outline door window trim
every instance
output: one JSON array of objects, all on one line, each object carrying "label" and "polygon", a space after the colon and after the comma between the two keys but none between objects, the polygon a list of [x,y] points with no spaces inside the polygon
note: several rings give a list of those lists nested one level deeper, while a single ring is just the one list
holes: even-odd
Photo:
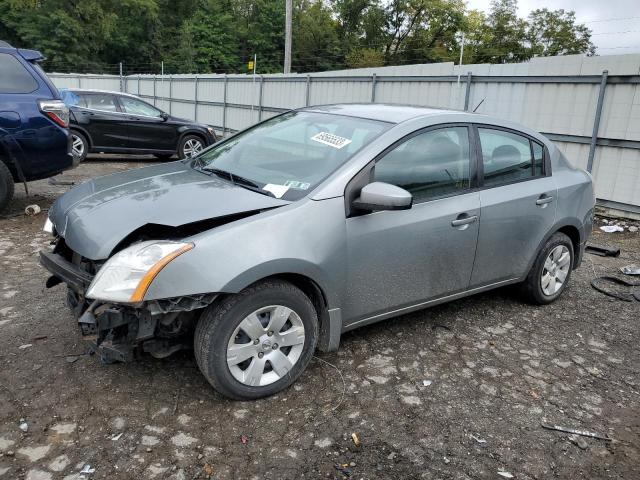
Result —
[{"label": "door window trim", "polygon": [[421,205],[426,203],[473,192],[478,189],[480,176],[479,177],[477,150],[476,140],[473,134],[473,125],[469,122],[451,122],[427,126],[409,133],[388,146],[370,161],[357,173],[352,177],[346,185],[344,194],[345,202],[345,212],[347,218],[355,216],[351,204],[357,194],[364,186],[373,181],[372,174],[374,165],[383,158],[390,152],[407,141],[418,135],[432,131],[448,128],[462,127],[467,129],[469,146],[469,186],[460,190],[446,194],[423,199],[419,201],[414,201],[413,206]]},{"label": "door window trim", "polygon": [[121,99],[129,97],[126,95],[121,95],[113,94],[116,98],[119,107],[122,113],[130,116],[146,118],[160,120],[162,119],[162,113],[166,113],[154,105],[153,105],[141,99],[134,97],[130,97],[135,100],[139,101],[148,105],[159,111],[161,115],[155,116],[151,116],[134,113],[128,113],[125,108]]},{"label": "door window trim", "polygon": [[[546,144],[526,133],[518,130],[506,127],[488,124],[477,123],[473,122],[471,126],[475,137],[477,169],[478,177],[478,189],[483,190],[493,188],[497,188],[505,186],[544,178],[551,176],[551,168],[550,155]],[[484,157],[483,157],[479,131],[480,128],[485,129],[502,131],[523,137],[529,140],[529,147],[531,155],[531,165],[532,177],[524,178],[489,186],[484,186]],[[543,173],[540,175],[535,175],[535,160],[533,150],[533,141],[543,148]]]},{"label": "door window trim", "polygon": [[72,108],[76,108],[84,110],[93,111],[112,114],[125,114],[121,110],[121,106],[116,94],[96,92],[75,92],[70,90],[77,95],[84,96],[99,95],[112,96],[117,109],[116,111],[97,109],[96,108],[84,107],[75,104]]}]

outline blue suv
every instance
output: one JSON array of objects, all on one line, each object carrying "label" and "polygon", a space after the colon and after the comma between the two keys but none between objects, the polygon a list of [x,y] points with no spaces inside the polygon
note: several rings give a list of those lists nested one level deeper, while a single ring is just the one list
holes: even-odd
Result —
[{"label": "blue suv", "polygon": [[50,177],[75,166],[70,144],[68,107],[62,102],[58,91],[48,78],[37,62],[44,58],[39,51],[13,48],[5,42],[0,41],[0,212],[7,207],[13,195],[15,182],[24,183]]}]

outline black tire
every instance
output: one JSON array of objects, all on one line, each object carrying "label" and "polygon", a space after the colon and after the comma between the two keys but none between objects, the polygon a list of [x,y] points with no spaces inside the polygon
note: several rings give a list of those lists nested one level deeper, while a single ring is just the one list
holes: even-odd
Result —
[{"label": "black tire", "polygon": [[174,154],[154,154],[155,157],[160,160],[165,161],[166,161],[172,158]]},{"label": "black tire", "polygon": [[[318,337],[318,321],[316,311],[311,301],[300,289],[285,281],[269,280],[250,287],[237,294],[226,297],[218,304],[208,307],[200,317],[194,334],[194,350],[197,363],[204,376],[219,393],[233,399],[244,400],[255,399],[272,395],[290,386],[300,375],[308,365],[314,353]],[[301,354],[297,361],[285,376],[270,384],[262,386],[249,386],[236,379],[231,372],[227,363],[227,347],[231,337],[243,319],[260,308],[273,305],[281,305],[290,308],[298,315],[304,327],[305,337]]]},{"label": "black tire", "polygon": [[0,213],[4,211],[8,206],[13,197],[14,193],[14,180],[12,175],[6,164],[0,159]]},{"label": "black tire", "polygon": [[[540,251],[525,281],[520,286],[520,290],[524,300],[530,303],[538,305],[546,305],[556,300],[563,292],[569,283],[574,261],[574,251],[572,242],[568,236],[559,232],[555,232],[547,241],[544,246]],[[562,246],[566,247],[570,254],[569,267],[567,274],[558,291],[552,294],[547,294],[543,291],[542,280],[545,270],[545,262],[552,251],[558,246]]]},{"label": "black tire", "polygon": [[[79,163],[85,160],[89,152],[89,147],[90,149],[89,143],[87,138],[84,134],[80,132],[75,130],[71,130],[70,134],[72,135],[72,144],[75,146],[76,139],[82,142],[82,153],[78,154],[79,158]],[[74,155],[76,154],[74,147]]]},{"label": "black tire", "polygon": [[192,156],[188,149],[190,142],[195,142],[199,143],[201,147],[200,151],[205,148],[206,144],[202,137],[195,135],[187,135],[182,138],[178,150],[179,158],[182,159]]}]

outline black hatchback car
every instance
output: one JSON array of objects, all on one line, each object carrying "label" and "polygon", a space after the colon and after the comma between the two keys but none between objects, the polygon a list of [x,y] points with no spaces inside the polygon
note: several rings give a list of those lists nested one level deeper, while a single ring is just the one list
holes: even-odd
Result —
[{"label": "black hatchback car", "polygon": [[216,141],[216,137],[213,128],[188,120],[174,117],[133,95],[124,93],[97,90],[65,89],[60,91],[63,99],[70,109],[70,124],[73,153],[82,160],[90,153],[152,154],[159,158],[168,159],[177,153],[180,158],[191,157]]}]

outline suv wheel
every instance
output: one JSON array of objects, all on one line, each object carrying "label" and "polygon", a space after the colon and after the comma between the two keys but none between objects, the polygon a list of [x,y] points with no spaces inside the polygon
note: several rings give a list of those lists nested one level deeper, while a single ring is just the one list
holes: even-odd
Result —
[{"label": "suv wheel", "polygon": [[81,133],[77,131],[71,131],[72,143],[72,152],[75,157],[79,158],[79,162],[84,161],[88,153],[89,145],[86,137]]},{"label": "suv wheel", "polygon": [[532,303],[542,305],[551,303],[559,297],[565,289],[570,279],[574,256],[573,244],[567,235],[558,232],[551,236],[539,253],[527,278],[521,286],[522,292],[526,300]]},{"label": "suv wheel", "polygon": [[3,212],[8,206],[10,202],[13,197],[14,191],[14,182],[13,177],[10,171],[4,162],[0,158],[0,212]]},{"label": "suv wheel", "polygon": [[213,387],[222,394],[233,399],[249,400],[275,394],[292,384],[306,368],[311,359],[317,343],[318,331],[317,313],[309,298],[298,288],[286,282],[274,280],[257,284],[236,295],[229,296],[220,303],[209,307],[204,311],[197,325],[194,340],[195,357],[201,371]]},{"label": "suv wheel", "polygon": [[200,137],[193,135],[186,135],[182,140],[180,144],[179,151],[179,158],[189,158],[194,156],[200,153],[204,148],[204,141]]}]

